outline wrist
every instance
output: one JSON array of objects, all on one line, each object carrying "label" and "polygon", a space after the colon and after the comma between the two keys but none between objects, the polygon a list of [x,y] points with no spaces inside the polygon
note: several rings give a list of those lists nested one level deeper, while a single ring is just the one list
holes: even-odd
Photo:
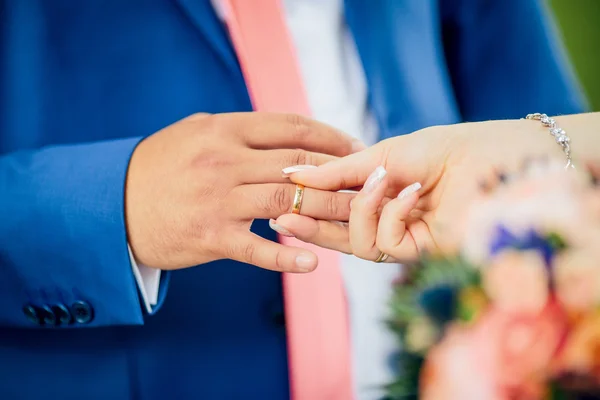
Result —
[{"label": "wrist", "polygon": [[596,161],[600,158],[600,139],[595,131],[599,130],[600,124],[600,113],[587,113],[583,114],[578,114],[556,117],[555,119],[560,127],[565,130],[571,139],[570,144],[573,160],[575,165],[582,165]]}]

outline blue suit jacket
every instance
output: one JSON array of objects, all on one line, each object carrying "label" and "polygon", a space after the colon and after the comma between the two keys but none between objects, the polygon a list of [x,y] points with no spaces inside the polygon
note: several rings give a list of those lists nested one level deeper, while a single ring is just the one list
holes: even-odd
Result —
[{"label": "blue suit jacket", "polygon": [[[159,305],[152,316],[144,315],[129,262],[123,213],[124,181],[130,155],[140,139],[192,113],[246,111],[251,109],[244,82],[227,35],[207,0],[0,0],[0,399],[287,399],[288,383],[280,275],[234,262],[218,262],[174,273],[163,281]],[[496,118],[518,118],[530,112],[571,113],[583,108],[539,0],[346,0],[346,18],[357,44],[369,84],[369,101],[384,137],[404,134],[430,125]],[[275,238],[262,220],[253,228],[267,238]]]}]

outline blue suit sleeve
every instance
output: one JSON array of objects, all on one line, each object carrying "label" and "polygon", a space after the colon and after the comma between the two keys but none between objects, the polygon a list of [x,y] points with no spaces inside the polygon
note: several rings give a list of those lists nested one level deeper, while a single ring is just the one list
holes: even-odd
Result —
[{"label": "blue suit sleeve", "polygon": [[[144,317],[131,267],[127,245],[124,212],[124,187],[130,156],[140,139],[136,138],[86,144],[50,147],[37,150],[16,152],[0,156],[0,305],[0,325],[24,327],[71,327],[142,324]],[[160,286],[162,291],[166,291],[166,282]]]},{"label": "blue suit sleeve", "polygon": [[477,0],[442,0],[445,8],[442,7],[445,50],[452,80],[463,118],[467,121],[477,121],[490,119],[523,118],[527,113],[539,112],[551,115],[578,113],[586,110],[587,106],[581,91],[574,77],[547,6],[542,0],[505,0],[499,1]]}]

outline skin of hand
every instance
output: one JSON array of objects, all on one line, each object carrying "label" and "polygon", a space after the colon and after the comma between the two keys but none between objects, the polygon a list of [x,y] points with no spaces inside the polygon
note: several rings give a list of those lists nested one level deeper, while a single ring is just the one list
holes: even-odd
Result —
[{"label": "skin of hand", "polygon": [[[249,231],[254,219],[271,219],[291,211],[296,186],[281,173],[282,169],[297,164],[319,165],[365,148],[363,144],[331,127],[297,115],[266,113],[232,113],[215,115],[201,114],[190,116],[140,141],[131,158],[126,181],[125,210],[128,239],[136,261],[146,266],[168,270],[188,267],[226,258],[232,259],[268,269],[289,272],[310,272],[318,265],[316,255],[308,250],[286,246],[263,239]],[[306,189],[301,210],[314,219],[348,221],[352,194]]]},{"label": "skin of hand", "polygon": [[[301,240],[374,261],[383,252],[390,255],[388,262],[412,262],[424,252],[453,252],[457,250],[462,224],[471,203],[486,190],[505,178],[505,172],[514,171],[529,159],[554,159],[566,163],[566,157],[561,148],[539,121],[525,120],[503,120],[432,127],[407,135],[386,140],[366,150],[326,164],[316,169],[301,171],[290,176],[291,181],[322,190],[337,191],[341,189],[363,187],[351,204],[352,209],[348,224],[316,220],[307,216],[287,214],[276,219],[276,225]],[[600,113],[591,113],[556,118],[558,124],[570,137],[575,165],[583,169],[591,162],[600,158],[600,140],[595,135],[595,127],[600,126]]]}]

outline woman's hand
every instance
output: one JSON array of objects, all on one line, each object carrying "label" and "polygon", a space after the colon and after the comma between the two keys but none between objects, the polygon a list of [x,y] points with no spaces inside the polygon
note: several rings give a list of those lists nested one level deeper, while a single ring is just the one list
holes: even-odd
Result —
[{"label": "woman's hand", "polygon": [[[552,158],[566,163],[566,157],[560,148],[539,122],[527,120],[513,120],[463,124],[428,128],[418,132],[384,141],[364,151],[324,165],[318,168],[305,170],[290,175],[293,182],[324,190],[362,189],[353,201],[349,224],[316,220],[300,215],[286,214],[271,222],[274,229],[282,229],[301,240],[355,255],[368,260],[376,260],[382,252],[390,255],[389,261],[403,262],[413,260],[422,252],[451,251],[456,249],[461,226],[471,203],[484,191],[505,178],[504,172],[517,168],[528,158]],[[574,138],[568,127],[581,127],[581,116],[560,118],[558,123]],[[572,140],[580,147],[586,142],[584,136]],[[577,151],[574,155],[577,162]]]}]

